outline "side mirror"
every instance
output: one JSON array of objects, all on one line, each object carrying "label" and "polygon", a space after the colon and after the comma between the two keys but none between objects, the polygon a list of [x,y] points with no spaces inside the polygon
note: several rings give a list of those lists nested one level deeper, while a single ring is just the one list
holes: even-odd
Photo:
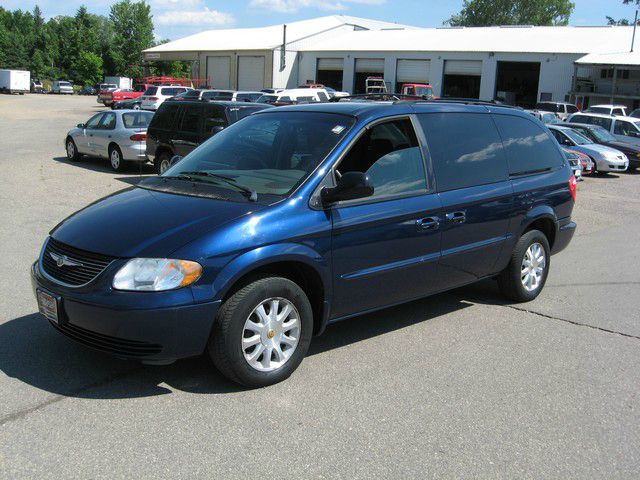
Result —
[{"label": "side mirror", "polygon": [[321,190],[321,198],[324,205],[330,204],[341,201],[352,200],[371,196],[374,192],[374,188],[371,184],[368,177],[363,172],[347,172],[341,176],[336,187],[328,188],[326,187]]},{"label": "side mirror", "polygon": [[210,133],[213,135],[214,135],[222,131],[226,127],[220,126],[213,126],[211,129]]},{"label": "side mirror", "polygon": [[170,161],[169,167],[173,167],[176,164],[180,162],[183,158],[182,156],[176,155],[172,157]]},{"label": "side mirror", "polygon": [[77,128],[84,129],[86,128],[86,125],[83,123],[79,123],[78,125],[77,123]]}]

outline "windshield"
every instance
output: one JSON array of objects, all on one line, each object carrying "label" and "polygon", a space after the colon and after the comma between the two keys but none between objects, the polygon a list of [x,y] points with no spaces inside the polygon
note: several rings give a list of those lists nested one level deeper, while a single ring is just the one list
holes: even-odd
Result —
[{"label": "windshield", "polygon": [[422,96],[422,95],[430,97],[434,96],[433,95],[433,91],[431,87],[417,87],[416,90],[416,94]]},{"label": "windshield", "polygon": [[616,141],[616,139],[610,132],[603,128],[595,128],[590,130],[590,131],[597,141],[602,142],[612,142]]},{"label": "windshield", "polygon": [[199,90],[188,90],[186,91],[181,93],[175,96],[174,98],[199,98],[201,91]]},{"label": "windshield", "polygon": [[611,113],[611,109],[606,107],[591,107],[587,109],[586,112],[594,113],[609,114]]},{"label": "windshield", "polygon": [[60,81],[59,84],[61,86],[70,86],[70,83],[68,82]]},{"label": "windshield", "polygon": [[147,128],[153,116],[152,112],[139,111],[137,112],[124,113],[122,117],[125,128],[129,129],[142,128]]},{"label": "windshield", "polygon": [[233,189],[233,187],[207,174],[222,176],[257,193],[259,199],[259,194],[287,195],[300,185],[346,134],[353,124],[355,119],[341,115],[311,112],[283,112],[250,116],[234,124],[208,140],[163,174],[163,177],[177,177],[183,172],[188,172],[189,177],[195,177],[194,172],[205,172],[197,178],[202,181],[209,181],[223,188]]},{"label": "windshield", "polygon": [[582,145],[594,143],[592,141],[580,134],[570,129],[563,129],[562,132],[567,136],[575,143],[578,145]]},{"label": "windshield", "polygon": [[558,104],[552,103],[546,103],[542,102],[537,104],[536,107],[537,110],[545,111],[554,113],[558,112],[559,108]]}]

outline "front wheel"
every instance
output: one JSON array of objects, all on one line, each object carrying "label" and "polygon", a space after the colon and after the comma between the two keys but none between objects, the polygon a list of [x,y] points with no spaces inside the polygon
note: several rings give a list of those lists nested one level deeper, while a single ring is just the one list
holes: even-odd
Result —
[{"label": "front wheel", "polygon": [[550,264],[550,247],[546,236],[540,230],[532,230],[525,233],[518,241],[513,251],[509,264],[498,277],[498,284],[504,296],[511,300],[518,302],[526,302],[535,299],[541,292],[546,282]]},{"label": "front wheel", "polygon": [[77,161],[79,160],[81,156],[77,149],[77,147],[73,139],[72,138],[68,138],[66,142],[66,150],[67,158],[72,161]]},{"label": "front wheel", "polygon": [[208,347],[209,353],[215,365],[222,374],[233,381],[249,387],[262,387],[279,382],[289,377],[302,361],[308,350],[312,334],[313,324],[312,310],[308,298],[300,287],[290,280],[280,277],[269,277],[256,280],[239,290],[223,303],[218,313]]}]

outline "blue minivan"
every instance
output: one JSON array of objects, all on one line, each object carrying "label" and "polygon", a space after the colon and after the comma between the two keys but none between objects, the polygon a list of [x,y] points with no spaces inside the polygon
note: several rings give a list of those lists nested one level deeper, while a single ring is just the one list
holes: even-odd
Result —
[{"label": "blue minivan", "polygon": [[58,331],[88,346],[120,357],[161,364],[207,352],[225,377],[249,387],[263,386],[286,379],[300,364],[314,335],[320,334],[329,323],[448,290],[486,278],[496,278],[503,293],[514,302],[532,301],[541,291],[549,273],[550,257],[568,246],[577,225],[570,219],[575,200],[575,180],[558,144],[540,122],[523,111],[491,104],[437,101],[384,103],[354,101],[285,107],[258,112],[225,129],[159,175],[88,205],[53,228],[32,268],[32,282],[40,311]]}]

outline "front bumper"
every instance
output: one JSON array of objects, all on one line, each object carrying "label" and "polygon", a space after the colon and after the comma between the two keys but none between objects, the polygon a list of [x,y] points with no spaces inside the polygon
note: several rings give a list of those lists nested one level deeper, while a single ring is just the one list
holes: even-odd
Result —
[{"label": "front bumper", "polygon": [[560,252],[566,248],[570,242],[574,235],[575,231],[577,227],[576,223],[572,221],[570,217],[559,220],[555,238],[553,244],[551,251],[552,254],[556,254]]},{"label": "front bumper", "polygon": [[[205,350],[220,302],[218,301],[167,306],[167,300],[175,291],[150,294],[159,300],[157,308],[150,306],[148,292],[118,292],[124,299],[119,302],[113,295],[85,293],[59,285],[43,276],[36,261],[31,267],[31,277],[34,294],[40,289],[58,298],[59,324],[49,321],[57,330],[76,341],[89,347],[121,358],[138,360],[148,363],[165,363],[202,354]],[[137,307],[131,303],[137,295],[142,306]],[[101,302],[95,299],[103,297]]]}]

